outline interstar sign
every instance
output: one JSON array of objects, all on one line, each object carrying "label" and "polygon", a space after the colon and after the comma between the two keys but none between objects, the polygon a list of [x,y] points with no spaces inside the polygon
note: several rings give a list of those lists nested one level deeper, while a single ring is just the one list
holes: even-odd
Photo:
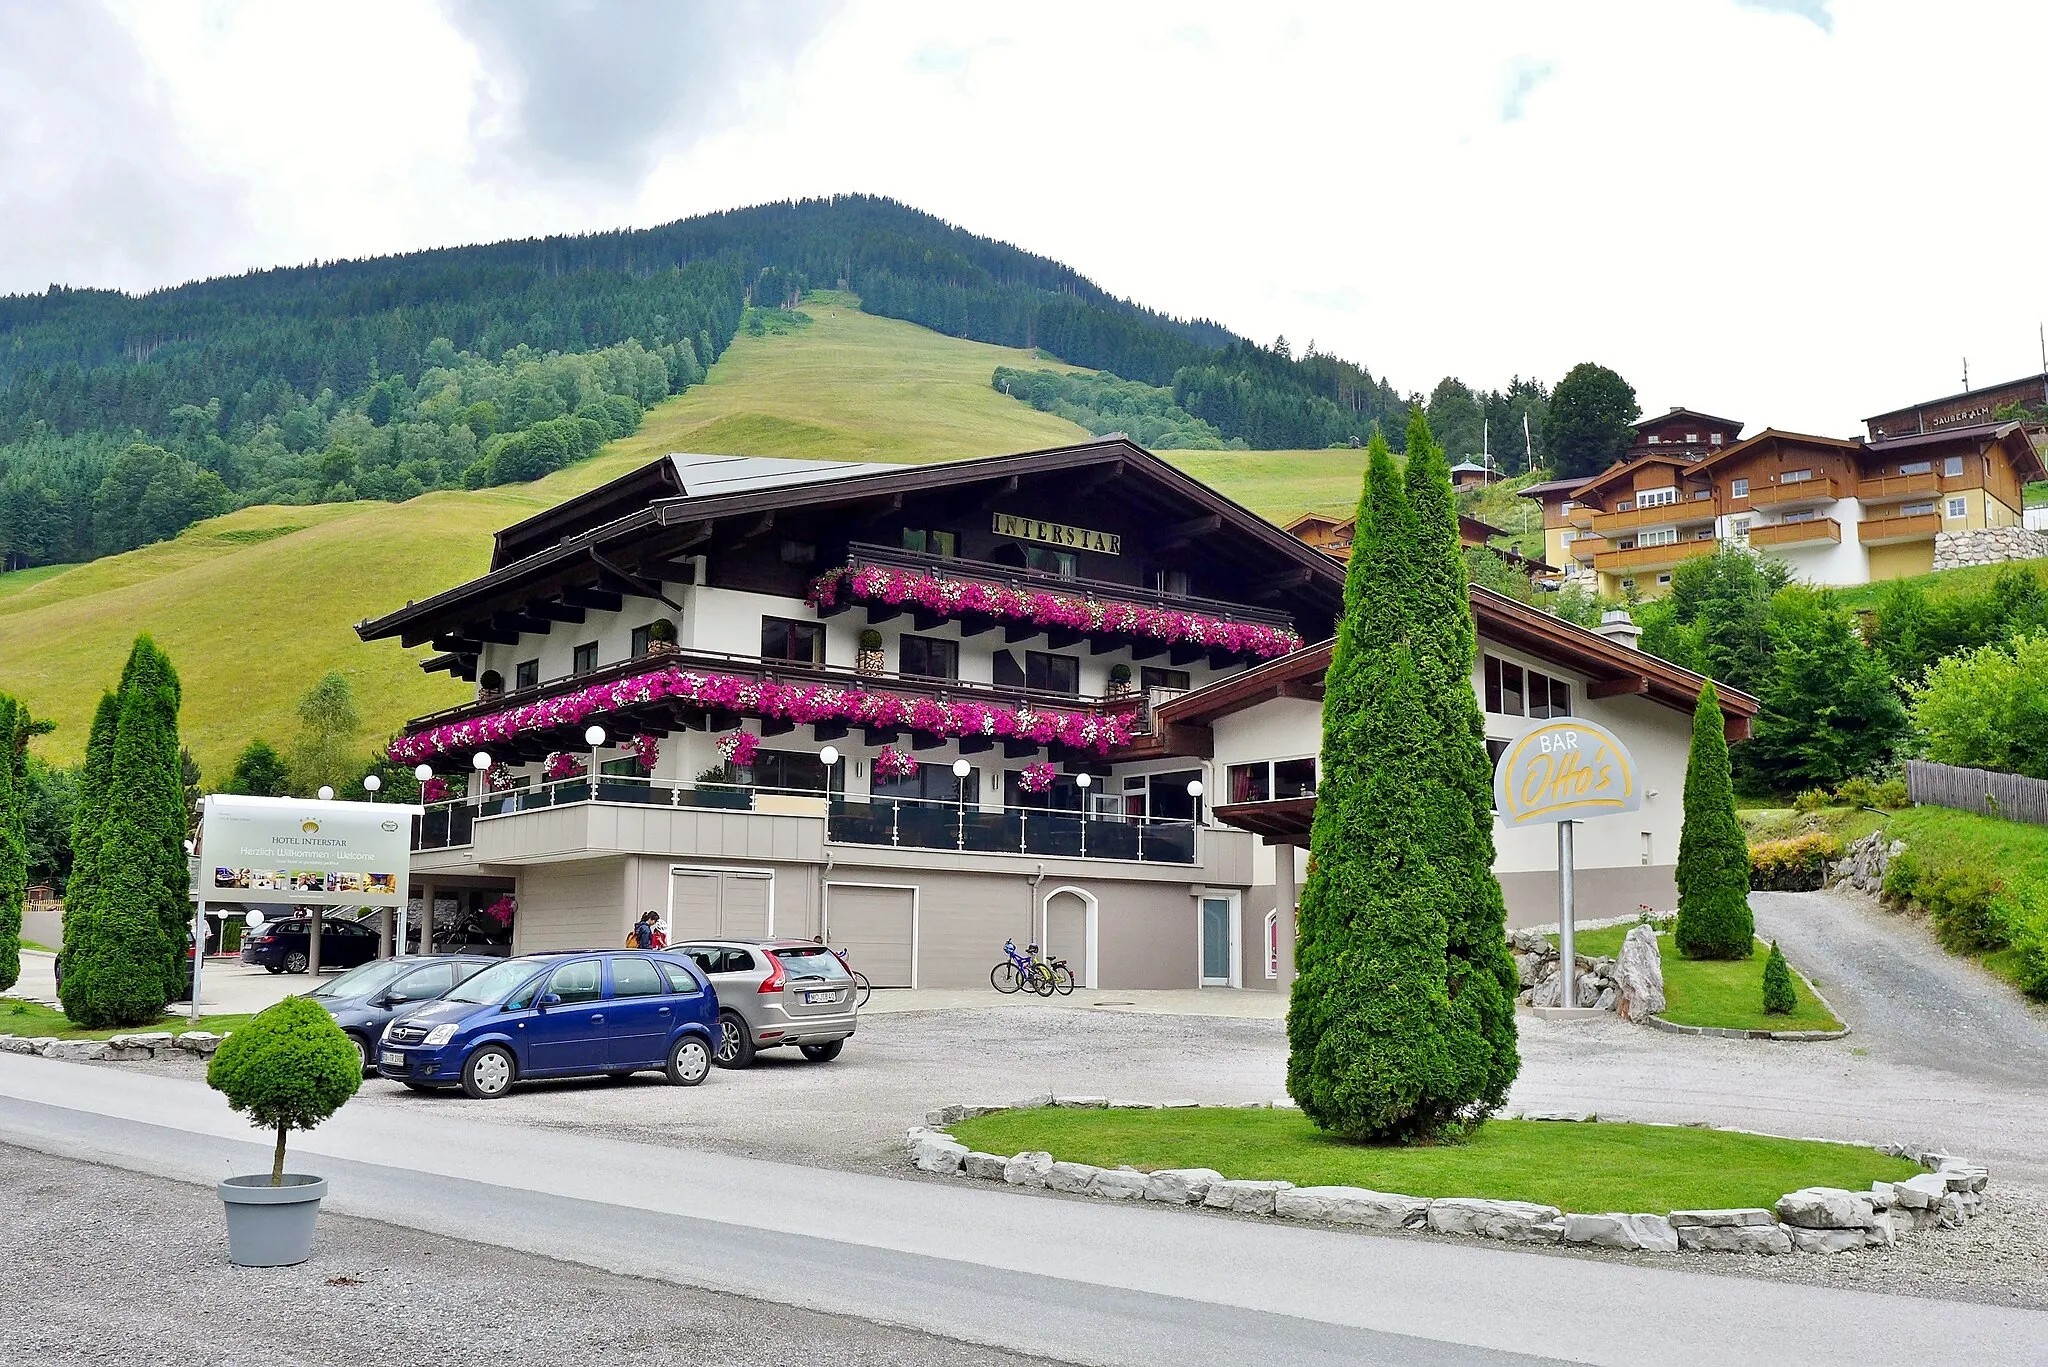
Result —
[{"label": "interstar sign", "polygon": [[1638,810],[1643,799],[1633,758],[1621,741],[1605,728],[1581,718],[1556,720],[1532,729],[1509,745],[1497,764],[1494,783],[1496,809],[1506,827],[1574,820]]}]

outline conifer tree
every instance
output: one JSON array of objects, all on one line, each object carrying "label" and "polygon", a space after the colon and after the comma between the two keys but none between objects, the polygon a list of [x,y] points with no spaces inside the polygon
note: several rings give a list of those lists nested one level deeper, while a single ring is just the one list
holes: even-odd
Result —
[{"label": "conifer tree", "polygon": [[[119,701],[115,693],[105,692],[97,705],[78,781],[70,838],[73,861],[64,899],[64,942],[59,954],[60,982],[68,978],[72,947],[78,942],[91,908],[97,906],[99,833],[104,820],[114,741],[118,725]],[[60,998],[65,1000],[67,1015],[71,1008],[60,984]]]},{"label": "conifer tree", "polygon": [[1418,834],[1432,843],[1435,858],[1449,885],[1448,978],[1452,1007],[1450,1040],[1462,1091],[1478,1101],[1473,1114],[1482,1116],[1501,1106],[1520,1068],[1514,1005],[1519,985],[1506,942],[1504,897],[1494,871],[1492,766],[1485,747],[1483,719],[1471,680],[1478,645],[1446,456],[1420,408],[1413,410],[1407,434],[1406,490],[1415,519],[1417,542],[1411,558],[1412,648],[1442,773],[1423,793],[1429,811]]},{"label": "conifer tree", "polygon": [[1707,681],[1698,700],[1684,786],[1683,817],[1676,871],[1678,914],[1674,935],[1681,954],[1688,958],[1744,959],[1754,952],[1754,923],[1748,901],[1750,865],[1747,843],[1735,814],[1728,747],[1716,688]]},{"label": "conifer tree", "polygon": [[1789,1014],[1796,1008],[1797,1000],[1789,967],[1776,941],[1773,941],[1763,970],[1762,981],[1763,1009],[1768,1014]]},{"label": "conifer tree", "polygon": [[1289,1092],[1318,1127],[1355,1139],[1419,1139],[1443,1133],[1469,1117],[1478,1098],[1471,1064],[1455,1058],[1446,948],[1456,895],[1446,861],[1427,832],[1432,790],[1448,782],[1414,648],[1418,558],[1415,515],[1383,438],[1374,434],[1345,591],[1345,607],[1325,684],[1323,769],[1311,842],[1311,872],[1303,893],[1299,962],[1289,1019]]},{"label": "conifer tree", "polygon": [[13,987],[20,977],[20,936],[27,881],[26,800],[26,772],[24,752],[29,730],[28,710],[6,694],[0,694],[0,992]]}]

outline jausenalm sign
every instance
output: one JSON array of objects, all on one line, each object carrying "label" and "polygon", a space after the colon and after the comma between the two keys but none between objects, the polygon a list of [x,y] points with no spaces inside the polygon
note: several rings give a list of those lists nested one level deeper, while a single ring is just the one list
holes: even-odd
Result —
[{"label": "jausenalm sign", "polygon": [[200,894],[204,900],[226,902],[278,902],[302,905],[403,906],[406,900],[412,818],[423,809],[398,803],[364,803],[211,795],[204,802],[200,848]]},{"label": "jausenalm sign", "polygon": [[1585,719],[1563,718],[1540,724],[1509,744],[1496,765],[1494,784],[1496,810],[1507,827],[1584,819],[1636,810],[1641,806],[1641,788],[1634,760],[1620,740],[1605,728]]}]

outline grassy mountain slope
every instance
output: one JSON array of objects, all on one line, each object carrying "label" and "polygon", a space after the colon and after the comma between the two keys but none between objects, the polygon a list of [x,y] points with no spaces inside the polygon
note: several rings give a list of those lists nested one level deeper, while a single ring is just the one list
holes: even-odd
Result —
[{"label": "grassy mountain slope", "polygon": [[[116,679],[133,633],[148,630],[170,652],[185,682],[184,734],[211,783],[223,778],[240,748],[255,734],[282,744],[293,734],[295,700],[324,672],[338,668],[354,681],[366,722],[365,748],[394,731],[407,717],[464,701],[468,686],[418,671],[420,652],[357,641],[352,624],[483,572],[494,530],[671,451],[916,462],[1034,448],[1087,439],[1081,428],[993,391],[988,380],[995,365],[1049,364],[1031,353],[964,341],[860,312],[850,295],[819,295],[804,302],[813,324],[782,335],[740,335],[703,384],[650,410],[639,433],[611,444],[591,460],[531,484],[425,495],[408,502],[249,508],[193,527],[177,539],[78,567],[0,575],[0,686],[60,725],[40,751],[60,763],[78,760],[98,690]],[[1356,499],[1363,452],[1168,452],[1168,459],[1280,522],[1308,508],[1350,509]]]}]

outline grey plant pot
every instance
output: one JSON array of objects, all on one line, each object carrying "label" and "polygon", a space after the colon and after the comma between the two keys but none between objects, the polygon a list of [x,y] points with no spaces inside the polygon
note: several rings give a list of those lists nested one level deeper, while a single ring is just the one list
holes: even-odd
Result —
[{"label": "grey plant pot", "polygon": [[268,1173],[227,1178],[217,1186],[224,1204],[231,1262],[240,1266],[262,1267],[291,1265],[305,1261],[310,1254],[319,1206],[328,1188],[325,1179],[303,1174],[284,1174],[282,1186],[272,1187]]}]

